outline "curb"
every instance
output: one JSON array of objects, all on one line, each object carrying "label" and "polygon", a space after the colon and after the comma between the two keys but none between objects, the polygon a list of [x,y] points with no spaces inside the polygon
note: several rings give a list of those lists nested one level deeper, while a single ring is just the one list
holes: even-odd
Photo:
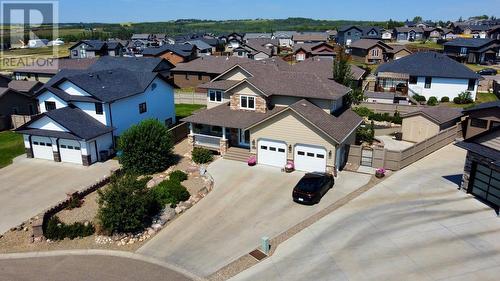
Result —
[{"label": "curb", "polygon": [[0,254],[0,261],[3,260],[30,258],[55,257],[60,256],[108,256],[124,258],[135,260],[157,265],[170,270],[184,275],[189,278],[199,281],[204,281],[207,280],[190,272],[185,269],[175,265],[170,264],[160,260],[139,254],[129,252],[109,250],[87,249],[89,250],[64,250],[40,252],[16,253]]}]

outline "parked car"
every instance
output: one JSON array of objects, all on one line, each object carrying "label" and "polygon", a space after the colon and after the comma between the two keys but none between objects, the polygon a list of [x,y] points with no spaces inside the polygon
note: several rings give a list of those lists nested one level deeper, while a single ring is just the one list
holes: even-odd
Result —
[{"label": "parked car", "polygon": [[319,203],[322,197],[333,187],[334,183],[334,179],[332,175],[324,173],[309,173],[304,175],[294,188],[292,195],[294,201],[301,204],[314,204]]},{"label": "parked car", "polygon": [[496,69],[490,68],[487,68],[483,69],[477,72],[478,74],[483,75],[497,75],[497,73],[498,73]]}]

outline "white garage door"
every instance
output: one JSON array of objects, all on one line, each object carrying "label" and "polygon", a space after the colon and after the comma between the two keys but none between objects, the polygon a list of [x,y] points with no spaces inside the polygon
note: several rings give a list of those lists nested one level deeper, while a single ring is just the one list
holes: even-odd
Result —
[{"label": "white garage door", "polygon": [[46,137],[32,136],[31,140],[33,152],[33,157],[42,159],[53,160],[53,155],[52,144],[50,138]]},{"label": "white garage door", "polygon": [[59,149],[62,163],[63,162],[67,162],[79,164],[82,164],[82,160],[80,143],[78,141],[70,140],[65,140],[61,139],[59,142]]},{"label": "white garage door", "polygon": [[261,164],[284,168],[286,164],[287,156],[287,149],[286,144],[278,141],[260,140],[258,143],[258,163]]},{"label": "white garage door", "polygon": [[294,157],[295,169],[298,170],[308,172],[326,172],[326,149],[319,147],[312,146],[306,145],[295,145],[295,153]]}]

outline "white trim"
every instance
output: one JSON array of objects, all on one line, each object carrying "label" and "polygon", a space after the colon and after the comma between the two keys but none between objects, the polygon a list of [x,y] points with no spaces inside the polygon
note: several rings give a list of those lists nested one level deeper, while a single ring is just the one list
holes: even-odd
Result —
[{"label": "white trim", "polygon": [[230,91],[231,90],[245,82],[249,84],[256,89],[263,95],[267,97],[270,95],[268,95],[263,91],[247,80],[245,79],[243,80],[242,80],[236,84],[226,90],[226,92]]},{"label": "white trim", "polygon": [[[256,108],[256,100],[255,96],[245,95],[240,95],[240,102],[239,107],[240,109],[249,110],[255,110]],[[247,107],[242,107],[242,99],[245,98],[247,99]],[[253,99],[253,108],[249,107],[248,108],[250,98]]]},{"label": "white trim", "polygon": [[[207,98],[208,102],[215,103],[223,103],[224,101],[224,91],[221,90],[209,89],[207,94]],[[217,101],[217,93],[220,93],[220,101]],[[211,100],[211,93],[214,93],[214,100]]]}]

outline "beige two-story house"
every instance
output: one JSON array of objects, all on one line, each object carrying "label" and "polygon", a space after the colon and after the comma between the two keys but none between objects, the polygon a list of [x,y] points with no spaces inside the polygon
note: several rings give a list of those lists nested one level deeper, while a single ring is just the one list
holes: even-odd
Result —
[{"label": "beige two-story house", "polygon": [[357,128],[362,122],[361,118],[345,105],[345,98],[350,89],[320,75],[298,71],[292,68],[280,67],[276,64],[267,62],[257,63],[237,64],[209,82],[199,87],[207,89],[207,109],[182,120],[190,123],[189,141],[194,147],[204,147],[219,152],[224,156],[234,155],[245,156],[240,160],[245,160],[251,155],[255,155],[259,164],[268,165],[282,168],[292,160],[296,169],[308,172],[335,172],[344,166],[349,145],[354,143]]}]

